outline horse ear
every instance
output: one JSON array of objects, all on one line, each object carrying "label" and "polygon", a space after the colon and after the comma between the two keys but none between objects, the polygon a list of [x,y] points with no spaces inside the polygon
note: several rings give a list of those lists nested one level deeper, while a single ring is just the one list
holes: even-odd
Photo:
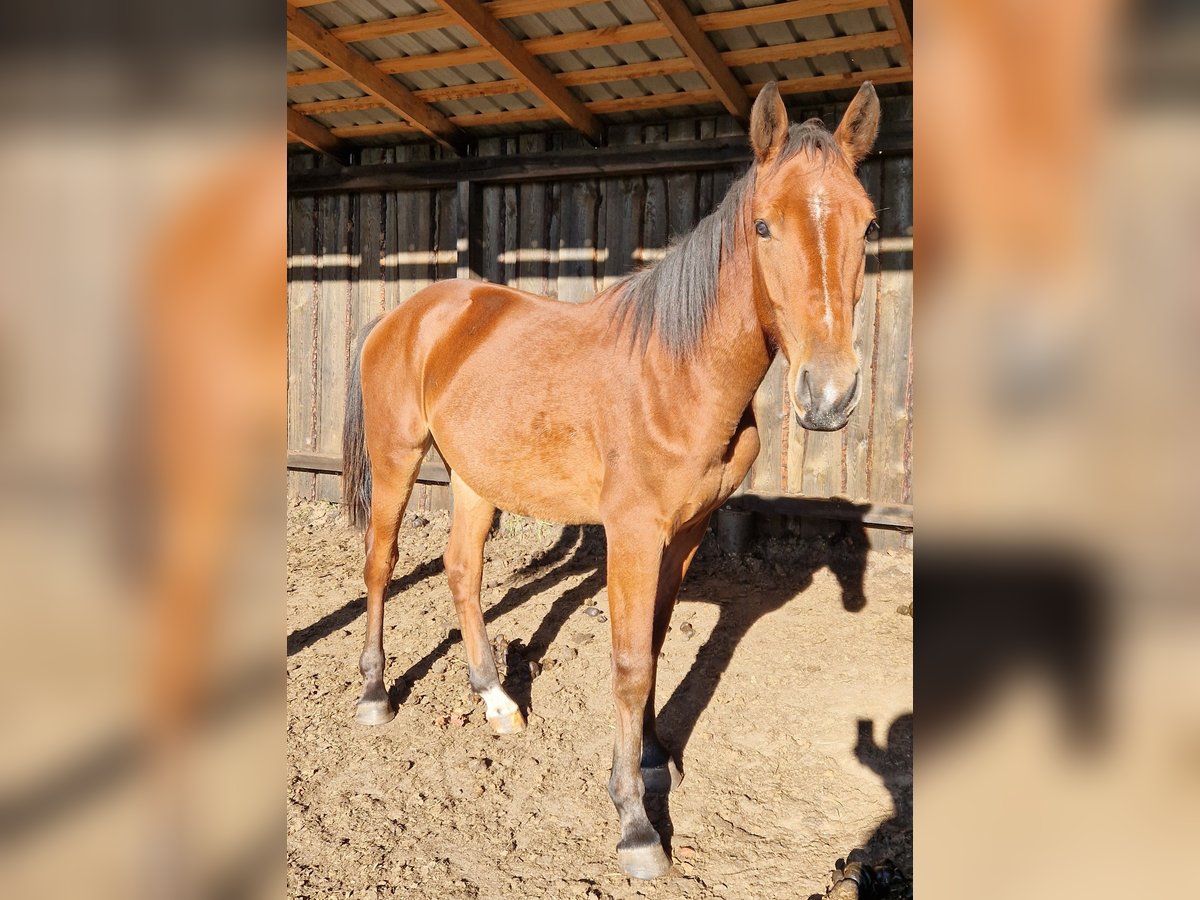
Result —
[{"label": "horse ear", "polygon": [[835,133],[835,137],[853,164],[857,165],[871,150],[878,135],[880,120],[880,103],[873,85],[870,81],[865,81],[849,106]]},{"label": "horse ear", "polygon": [[785,107],[775,82],[766,83],[760,92],[753,106],[750,121],[750,142],[759,163],[766,164],[772,161],[785,146],[788,130],[788,119]]}]

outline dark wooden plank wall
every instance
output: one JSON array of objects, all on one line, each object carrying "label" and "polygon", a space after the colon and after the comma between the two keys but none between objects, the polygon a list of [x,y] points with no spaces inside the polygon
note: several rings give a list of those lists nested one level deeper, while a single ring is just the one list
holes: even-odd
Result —
[{"label": "dark wooden plank wall", "polygon": [[[455,275],[459,208],[454,189],[289,198],[289,450],[302,453],[339,455],[346,369],[355,335],[367,322],[434,281]],[[870,258],[858,326],[864,361],[864,397],[846,429],[828,435],[802,431],[789,414],[783,362],[777,359],[754,402],[764,447],[741,491],[847,497],[879,503],[912,504],[911,463],[912,158],[894,155],[865,162],[859,174],[880,210],[881,252]],[[479,187],[479,228],[473,230],[482,277],[575,303],[586,299],[633,268],[656,259],[672,238],[688,230],[719,201],[738,172],[718,171]],[[697,140],[724,136],[744,141],[738,126],[725,118],[646,126],[613,126],[609,143]],[[582,141],[570,133],[481,140],[480,155],[530,153],[576,148]],[[338,475],[289,472],[289,492],[297,497],[336,499],[340,490]],[[430,148],[416,145],[363,151],[364,164],[429,159]],[[448,504],[448,487],[417,485],[411,509],[437,509]],[[911,535],[882,531],[870,535],[874,546],[911,546]],[[292,159],[293,170],[312,166],[311,156]],[[836,527],[814,522],[808,530]]]}]

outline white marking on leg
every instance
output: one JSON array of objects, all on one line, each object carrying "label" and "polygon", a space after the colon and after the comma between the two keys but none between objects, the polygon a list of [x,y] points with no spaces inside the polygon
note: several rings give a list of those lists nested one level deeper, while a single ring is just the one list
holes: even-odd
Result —
[{"label": "white marking on leg", "polygon": [[489,721],[498,717],[509,716],[518,711],[517,704],[498,686],[493,686],[484,690],[480,695],[486,706],[485,718]]},{"label": "white marking on leg", "polygon": [[828,206],[825,200],[824,190],[819,188],[810,198],[809,204],[814,220],[817,236],[820,270],[825,310],[824,319],[828,332],[831,337],[833,333],[833,320],[827,260],[828,254],[825,230],[828,213]]}]

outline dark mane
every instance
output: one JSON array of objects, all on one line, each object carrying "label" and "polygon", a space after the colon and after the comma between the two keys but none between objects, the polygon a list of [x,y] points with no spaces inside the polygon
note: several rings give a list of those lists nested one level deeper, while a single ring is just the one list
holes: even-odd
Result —
[{"label": "dark mane", "polygon": [[[614,314],[630,324],[630,333],[635,343],[644,348],[653,334],[676,357],[686,357],[699,345],[717,299],[718,279],[722,254],[734,252],[738,223],[753,192],[758,166],[755,162],[746,173],[734,182],[720,204],[689,233],[673,241],[663,258],[656,264],[627,276],[612,289],[615,295]],[[806,153],[825,162],[846,160],[837,142],[818,118],[790,126],[787,142],[774,165],[778,165],[802,153]]]}]

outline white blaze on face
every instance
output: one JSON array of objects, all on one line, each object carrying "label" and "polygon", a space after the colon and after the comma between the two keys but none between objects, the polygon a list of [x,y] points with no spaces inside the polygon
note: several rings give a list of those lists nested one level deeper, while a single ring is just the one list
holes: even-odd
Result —
[{"label": "white blaze on face", "polygon": [[824,320],[830,337],[833,333],[833,320],[829,280],[828,249],[826,238],[826,225],[829,209],[823,188],[818,188],[809,199],[809,207],[813,217],[817,238],[820,272],[825,309]]}]

